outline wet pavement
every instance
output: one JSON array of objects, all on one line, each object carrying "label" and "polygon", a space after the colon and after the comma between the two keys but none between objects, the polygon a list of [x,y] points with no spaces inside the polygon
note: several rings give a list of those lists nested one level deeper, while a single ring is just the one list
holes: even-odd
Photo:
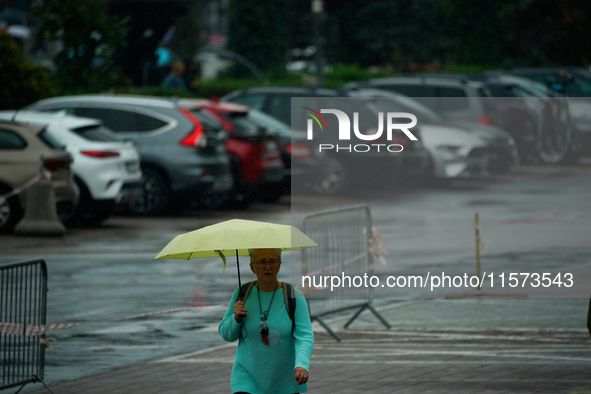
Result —
[{"label": "wet pavement", "polygon": [[[309,390],[313,393],[475,393],[570,393],[591,391],[591,376],[588,372],[590,339],[587,331],[582,328],[587,305],[585,300],[495,299],[432,299],[416,301],[394,302],[377,309],[393,327],[387,331],[370,312],[364,312],[346,331],[340,327],[351,315],[341,314],[326,321],[342,339],[338,342],[315,323],[315,345],[310,370]],[[215,393],[230,392],[229,379],[235,352],[235,344],[222,344],[195,352],[186,353],[50,386],[55,393]],[[215,326],[195,332],[195,337],[217,334]],[[26,392],[41,393],[46,390],[38,388]]]},{"label": "wet pavement", "polygon": [[[329,322],[344,339],[338,343],[316,325],[317,344],[312,363],[311,392],[524,392],[569,393],[591,387],[588,374],[580,371],[591,362],[585,321],[591,278],[591,221],[576,216],[590,212],[591,164],[574,167],[519,167],[515,172],[484,182],[462,181],[449,188],[388,189],[326,199],[310,196],[285,199],[278,204],[255,204],[248,210],[224,212],[188,211],[181,216],[152,218],[115,216],[98,229],[72,229],[62,239],[0,235],[0,263],[39,258],[47,260],[49,273],[48,323],[83,322],[84,326],[48,332],[55,340],[46,354],[45,379],[56,393],[227,392],[233,349],[225,345],[215,329],[237,280],[235,263],[231,259],[223,276],[219,259],[153,261],[153,257],[177,234],[234,217],[299,225],[302,214],[362,202],[368,203],[389,255],[387,265],[375,264],[378,276],[441,273],[452,275],[475,272],[473,212],[479,212],[483,223],[560,218],[547,222],[483,229],[482,270],[491,273],[571,271],[583,288],[575,296],[555,287],[538,294],[530,288],[439,289],[407,288],[401,294],[390,288],[382,289],[373,303],[393,326],[388,331],[366,311],[346,331],[341,328],[352,312],[331,316]],[[220,308],[187,311],[115,322],[104,321],[177,308],[220,306]],[[281,280],[290,280],[292,258],[297,262],[297,255],[285,254]],[[40,385],[30,385],[22,392],[37,391]],[[250,273],[243,271],[243,280],[250,280]]]}]

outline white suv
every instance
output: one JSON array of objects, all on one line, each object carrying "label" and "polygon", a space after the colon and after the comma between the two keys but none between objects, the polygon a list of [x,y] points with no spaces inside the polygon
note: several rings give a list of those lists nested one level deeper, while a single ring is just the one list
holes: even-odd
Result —
[{"label": "white suv", "polygon": [[72,156],[74,160],[71,166],[74,173],[75,180],[80,190],[80,199],[71,217],[67,218],[66,223],[72,225],[98,225],[109,216],[117,203],[127,203],[131,200],[138,199],[142,197],[140,163],[139,154],[131,142],[123,142],[113,133],[102,125],[101,121],[94,119],[77,117],[60,113],[39,113],[27,111],[1,111],[0,119],[12,119],[22,122],[47,125],[47,132],[60,142]]}]

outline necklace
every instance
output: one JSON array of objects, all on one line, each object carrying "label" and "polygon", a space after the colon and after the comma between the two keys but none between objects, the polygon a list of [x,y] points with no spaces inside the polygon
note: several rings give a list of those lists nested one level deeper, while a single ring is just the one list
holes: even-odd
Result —
[{"label": "necklace", "polygon": [[259,307],[261,314],[261,327],[260,331],[262,339],[265,345],[269,345],[268,338],[267,338],[269,331],[266,324],[268,318],[268,314],[270,310],[278,285],[277,282],[270,301],[269,306],[266,311],[263,312],[261,302],[260,291],[257,285],[257,296],[259,303]]}]

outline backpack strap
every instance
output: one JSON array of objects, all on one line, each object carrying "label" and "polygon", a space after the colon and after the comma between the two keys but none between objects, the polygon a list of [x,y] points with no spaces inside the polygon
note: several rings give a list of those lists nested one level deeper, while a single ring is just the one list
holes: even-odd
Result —
[{"label": "backpack strap", "polygon": [[289,317],[292,321],[292,335],[294,334],[295,326],[295,310],[296,306],[295,293],[292,285],[283,281],[282,283],[285,307]]},{"label": "backpack strap", "polygon": [[238,297],[238,300],[242,300],[245,302],[249,295],[253,287],[256,283],[256,281],[252,281],[247,283],[246,283],[241,286]]},{"label": "backpack strap", "polygon": [[[257,281],[252,281],[247,283],[246,283],[241,286],[239,291],[238,300],[241,300],[245,302],[249,295],[252,289],[256,282]],[[241,329],[240,334],[244,339],[247,336],[246,329],[243,324],[241,324]]]}]

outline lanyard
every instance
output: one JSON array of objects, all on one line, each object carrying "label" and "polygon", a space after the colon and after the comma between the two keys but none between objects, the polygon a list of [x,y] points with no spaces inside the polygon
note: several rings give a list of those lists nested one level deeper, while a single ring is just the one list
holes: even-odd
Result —
[{"label": "lanyard", "polygon": [[272,296],[268,309],[264,312],[262,310],[260,295],[260,291],[257,285],[258,298],[257,296],[259,303],[259,307],[261,314],[261,322],[265,324],[268,318],[268,314],[270,310],[278,285],[278,283],[276,283],[275,289]]}]

